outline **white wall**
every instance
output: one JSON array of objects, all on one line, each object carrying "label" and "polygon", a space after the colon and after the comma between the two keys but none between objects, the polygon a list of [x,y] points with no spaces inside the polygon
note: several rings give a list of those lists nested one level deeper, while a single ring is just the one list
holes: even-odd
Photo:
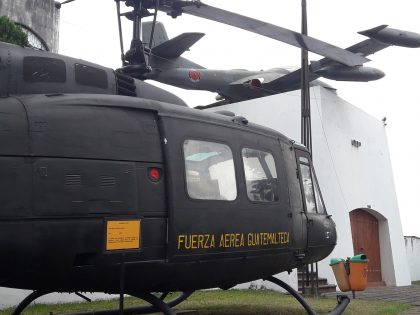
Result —
[{"label": "white wall", "polygon": [[415,236],[406,236],[404,237],[405,241],[405,244],[407,256],[408,261],[410,270],[411,278],[412,281],[419,281],[420,279],[420,238]]},{"label": "white wall", "polygon": [[[320,92],[322,107],[322,122],[325,132],[324,137],[328,143],[344,199],[347,212],[359,208],[371,208],[370,212],[379,220],[379,226],[382,272],[383,279],[387,285],[410,285],[410,277],[407,271],[407,262],[404,247],[403,236],[388,147],[385,126],[379,121],[331,93],[323,89],[317,88]],[[327,183],[325,175],[329,166],[324,164],[320,170],[321,186],[332,187]],[[352,139],[360,141],[362,145],[358,149],[350,144]],[[319,167],[317,153],[314,149],[315,166]],[[321,151],[319,156],[323,157],[326,152]],[[352,254],[352,247],[348,247],[349,251]],[[322,138],[318,138],[318,142],[322,142]],[[347,223],[350,217],[346,216]],[[337,220],[337,214],[333,217]],[[351,239],[350,232],[348,236]]]},{"label": "white wall", "polygon": [[[330,283],[336,283],[332,271],[328,264],[330,257],[347,257],[353,255],[353,249],[349,215],[350,211],[360,208],[367,209],[369,205],[372,210],[368,209],[379,221],[379,229],[383,279],[387,285],[407,285],[411,284],[398,206],[384,124],[340,98],[333,92],[320,87],[313,87],[311,91],[311,102],[313,149],[313,158],[316,171],[328,212],[332,214],[338,230],[338,244],[331,255],[319,265],[320,276],[327,278]],[[246,117],[251,121],[277,130],[300,143],[300,91],[291,92],[245,102],[232,104],[210,109],[212,111],[224,109]],[[359,141],[363,144],[358,149],[350,144],[352,139]]]},{"label": "white wall", "polygon": [[[287,291],[283,289],[277,285],[272,283],[272,282],[260,280],[256,280],[258,281],[253,281],[248,283],[240,284],[236,286],[235,285],[235,289],[254,289],[261,290],[266,289],[278,291],[282,292],[286,292]],[[290,274],[287,272],[280,273],[274,276],[279,279],[289,284],[293,289],[298,290],[298,278],[297,271],[295,268]]]},{"label": "white wall", "polygon": [[30,28],[42,38],[46,43],[51,52],[58,52],[59,28],[59,21],[60,11],[55,6],[55,0],[23,0],[3,1],[0,1],[0,16],[4,15],[9,17],[12,20],[21,23]]}]

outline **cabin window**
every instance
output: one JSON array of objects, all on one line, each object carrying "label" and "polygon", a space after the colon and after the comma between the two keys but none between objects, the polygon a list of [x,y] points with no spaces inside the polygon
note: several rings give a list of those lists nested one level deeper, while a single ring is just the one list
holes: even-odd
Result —
[{"label": "cabin window", "polygon": [[108,88],[108,83],[107,74],[105,70],[97,68],[82,64],[77,63],[73,66],[75,66],[75,81],[79,84],[106,89]]},{"label": "cabin window", "polygon": [[231,201],[236,199],[237,195],[237,190],[232,150],[225,144],[204,141],[192,140],[186,140],[183,147],[184,151],[185,166],[186,172],[186,183],[188,195],[193,199],[210,200],[224,200]]},{"label": "cabin window", "polygon": [[28,56],[23,58],[23,81],[31,83],[40,82],[63,83],[66,81],[66,66],[64,61],[60,59],[53,58],[30,56]]},{"label": "cabin window", "polygon": [[274,202],[279,200],[278,189],[278,182],[275,162],[272,154],[270,153],[254,149],[244,148],[242,151],[242,156],[244,167],[246,182],[247,193],[248,197],[251,201]]},{"label": "cabin window", "polygon": [[305,196],[306,201],[307,211],[311,213],[315,213],[316,212],[324,214],[326,213],[325,206],[321,197],[321,192],[314,173],[313,168],[310,163],[309,159],[305,157],[299,157],[300,165],[302,180]]}]

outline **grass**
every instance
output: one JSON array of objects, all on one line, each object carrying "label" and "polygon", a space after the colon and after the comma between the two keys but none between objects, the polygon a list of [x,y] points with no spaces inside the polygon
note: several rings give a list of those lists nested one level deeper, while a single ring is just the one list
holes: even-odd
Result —
[{"label": "grass", "polygon": [[[212,291],[200,291],[195,293],[186,301],[177,307],[186,310],[191,309],[198,310],[200,315],[291,315],[306,314],[304,310],[300,304],[290,296],[272,291],[264,290],[235,290],[225,291],[216,290]],[[40,304],[32,306],[23,313],[25,315],[34,315],[65,314],[116,308],[118,307],[118,300],[108,300],[89,303],[72,303],[66,304],[44,305]],[[347,315],[357,315],[361,314],[368,315],[395,315],[409,308],[410,305],[376,301],[372,301],[352,300],[344,313]],[[333,309],[336,304],[336,300],[332,298],[326,298],[312,299],[308,298],[307,300],[311,307],[315,309],[317,313],[324,314]],[[125,306],[140,305],[139,300],[130,297],[125,300]],[[8,310],[0,311],[0,315],[9,315],[12,310]]]},{"label": "grass", "polygon": [[420,286],[420,280],[418,281],[414,281],[413,280],[412,285],[415,285]]}]

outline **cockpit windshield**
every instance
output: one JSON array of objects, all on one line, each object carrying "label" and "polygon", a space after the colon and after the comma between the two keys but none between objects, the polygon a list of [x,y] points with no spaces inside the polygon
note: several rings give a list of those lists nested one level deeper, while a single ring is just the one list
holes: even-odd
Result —
[{"label": "cockpit windshield", "polygon": [[316,213],[325,214],[326,212],[324,204],[321,195],[319,186],[314,173],[313,167],[308,158],[301,156],[299,158],[300,171],[303,188],[305,197],[306,209],[308,213]]}]

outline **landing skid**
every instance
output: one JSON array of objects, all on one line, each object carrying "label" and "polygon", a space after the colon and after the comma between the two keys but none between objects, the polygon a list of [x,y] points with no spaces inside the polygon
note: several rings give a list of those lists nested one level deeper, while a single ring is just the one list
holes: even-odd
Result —
[{"label": "landing skid", "polygon": [[[300,304],[304,307],[308,315],[318,315],[309,305],[300,294],[286,283],[272,276],[264,279],[265,281],[269,281],[283,288],[294,297],[295,297]],[[342,314],[348,305],[351,300],[345,295],[337,295],[337,305],[333,311],[327,313],[327,315],[338,315]]]},{"label": "landing skid", "polygon": [[[188,298],[194,291],[187,291],[189,292],[184,292],[179,296],[167,302],[163,301],[169,293],[163,293],[159,298],[150,293],[129,293],[133,296],[143,300],[151,304],[151,306],[132,307],[130,308],[108,310],[91,312],[75,313],[70,315],[117,315],[146,314],[158,311],[162,312],[165,315],[177,315],[171,308],[179,304]],[[298,302],[305,308],[308,315],[317,315],[317,314],[297,291],[284,282],[272,276],[271,276],[263,280],[269,281],[283,288],[299,301]],[[40,297],[54,292],[49,291],[37,290],[28,295],[16,308],[11,315],[21,315],[24,309],[25,309],[34,301]],[[326,315],[338,315],[342,314],[351,300],[345,295],[337,295],[337,307]]]},{"label": "landing skid", "polygon": [[[163,301],[168,294],[169,293],[163,293],[160,297],[156,297],[156,296],[150,293],[143,293],[129,294],[151,304],[151,306],[145,306],[125,308],[122,313],[120,309],[107,310],[90,312],[79,313],[69,314],[72,315],[117,315],[121,314],[127,315],[136,314],[147,314],[159,311],[166,315],[176,315],[176,313],[170,308],[174,307],[187,299],[194,291],[189,291],[185,292],[182,292],[181,295],[167,302]],[[55,292],[39,290],[36,290],[27,296],[16,308],[11,315],[21,315],[24,310],[33,302],[37,299],[43,296]]]}]

